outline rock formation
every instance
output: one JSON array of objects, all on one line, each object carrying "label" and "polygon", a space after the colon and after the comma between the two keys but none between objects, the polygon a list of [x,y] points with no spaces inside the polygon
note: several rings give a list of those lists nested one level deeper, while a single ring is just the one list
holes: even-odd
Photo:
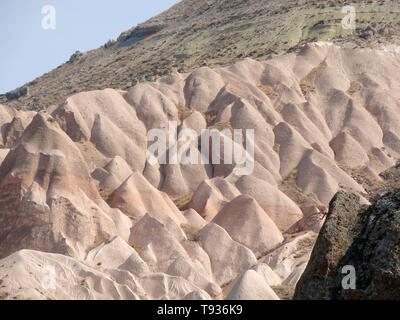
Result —
[{"label": "rock formation", "polygon": [[[360,204],[360,200],[358,196],[340,192],[332,199],[328,216],[317,240],[308,265],[297,285],[294,299],[343,299],[363,300],[370,299],[377,300],[400,299],[399,285],[400,281],[400,262],[398,253],[400,236],[400,217],[399,213],[400,201],[400,190],[394,190],[385,194],[369,207]],[[351,282],[345,277],[352,272],[347,266],[353,267],[354,273],[354,286],[350,286]]]},{"label": "rock formation", "polygon": [[[191,73],[173,72],[153,82],[139,83],[125,91],[109,89],[78,93],[68,98],[64,103],[42,112],[18,110],[0,104],[0,279],[0,296],[39,299],[223,299],[277,299],[283,288],[294,288],[299,280],[297,298],[374,298],[375,287],[382,293],[390,278],[396,284],[396,192],[382,199],[365,212],[364,206],[376,198],[376,188],[387,186],[387,180],[395,174],[396,163],[400,156],[399,93],[400,55],[394,50],[352,49],[318,41],[302,46],[301,51],[263,61],[244,59],[233,65],[219,68],[203,67]],[[201,140],[201,131],[207,128],[222,132],[222,143],[207,156],[216,157],[221,163],[149,163],[145,154],[154,141],[148,141],[146,136],[154,128],[168,134],[171,122],[176,124],[176,135],[193,128],[196,140]],[[230,157],[225,147],[229,142],[243,154],[249,145],[246,134],[239,139],[229,138],[229,133],[254,129],[254,169],[247,175],[240,175],[241,161],[223,162]],[[352,293],[337,290],[338,274],[334,275],[344,262],[359,263],[360,290]],[[53,269],[60,278],[55,292],[42,288],[42,268]],[[382,270],[371,269],[366,262],[366,253],[376,255],[370,266],[382,265]],[[323,224],[322,232],[306,269],[318,233]],[[332,197],[341,190],[333,201],[325,223],[326,211]],[[165,154],[173,153],[174,144],[166,148]],[[359,249],[365,244],[369,248],[364,255]],[[201,156],[197,147],[193,156]],[[357,194],[348,197],[343,191]],[[387,229],[388,239],[381,233]]]}]

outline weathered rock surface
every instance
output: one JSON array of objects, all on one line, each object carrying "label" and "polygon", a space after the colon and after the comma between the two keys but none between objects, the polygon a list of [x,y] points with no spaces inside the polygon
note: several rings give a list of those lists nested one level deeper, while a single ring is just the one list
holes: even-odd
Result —
[{"label": "weathered rock surface", "polygon": [[274,272],[283,279],[282,283],[284,284],[288,283],[295,284],[301,275],[309,259],[317,234],[313,232],[310,231],[298,234],[290,239],[288,239],[277,248],[260,259],[260,262],[267,264]]},{"label": "weathered rock surface", "polygon": [[[18,111],[0,104],[0,259],[27,249],[64,255],[111,278],[110,289],[117,284],[128,287],[132,294],[126,290],[103,298],[218,299],[223,297],[274,298],[268,287],[281,288],[290,293],[305,269],[330,200],[340,190],[355,192],[360,196],[360,203],[368,203],[372,190],[386,184],[385,180],[394,174],[391,168],[400,157],[399,76],[400,54],[394,50],[351,49],[320,42],[304,45],[299,54],[294,53],[264,61],[246,59],[224,68],[203,67],[189,74],[174,72],[153,82],[140,83],[125,91],[110,89],[78,93],[47,112]],[[326,268],[307,280],[309,297],[321,291],[321,281],[328,281],[327,287],[338,288],[333,274],[343,261],[364,261],[364,256],[357,250],[349,257],[357,237],[363,239],[364,228],[382,236],[376,247],[365,237],[368,252],[380,263],[381,255],[387,256],[389,275],[370,271],[368,265],[362,266],[360,282],[365,296],[372,297],[370,286],[379,287],[387,282],[375,280],[396,275],[396,243],[395,225],[386,225],[385,214],[364,214],[368,221],[363,221],[355,212],[363,211],[362,205],[341,193],[335,199],[330,215],[323,228],[318,247],[324,253],[312,257],[312,264]],[[178,134],[191,127],[198,139],[203,129],[225,130],[219,148],[211,152],[221,163],[205,164],[150,164],[145,157],[151,143],[145,136],[153,129],[160,129],[167,134],[171,122],[175,123]],[[235,158],[232,164],[222,163],[230,155],[225,148],[232,141],[229,132],[254,129],[254,170],[247,175],[240,174],[241,162]],[[357,296],[329,289],[323,298]],[[246,137],[242,136],[233,145],[239,153],[245,151]],[[33,259],[23,259],[24,268],[29,269]],[[390,239],[379,233],[378,226],[389,232]],[[84,298],[102,298],[96,292]],[[172,147],[167,145],[166,154],[172,153]],[[254,282],[262,285],[251,291]],[[194,154],[197,158],[201,153],[196,147]],[[29,290],[34,298],[43,297]],[[305,287],[302,279],[298,288]]]},{"label": "weathered rock surface", "polygon": [[0,261],[0,296],[4,299],[11,299],[46,300],[50,299],[59,300],[135,300],[141,299],[133,291],[135,288],[127,283],[123,284],[114,280],[110,275],[67,256],[27,250],[22,250],[7,257]]},{"label": "weathered rock surface", "polygon": [[[332,199],[328,216],[317,240],[308,265],[297,286],[294,299],[400,299],[400,267],[399,253],[400,231],[400,193],[398,189],[385,194],[380,200],[368,207],[360,204],[359,197],[340,192]],[[344,289],[341,282],[348,272],[342,273],[343,266],[353,266],[355,270],[355,289]]]},{"label": "weathered rock surface", "polygon": [[114,235],[120,235],[126,239],[129,233],[130,223],[129,219],[118,210],[109,208],[100,196],[89,174],[87,166],[78,149],[52,117],[44,114],[37,114],[25,131],[16,147],[9,152],[0,167],[0,223],[2,227],[0,231],[0,257],[4,257],[20,249],[31,249],[65,254],[83,258],[86,254],[86,250],[95,244],[99,244]]},{"label": "weathered rock surface", "polygon": [[276,247],[283,241],[282,234],[268,215],[257,203],[252,197],[242,195],[236,198],[222,209],[214,219],[212,222],[218,224],[227,231],[234,240],[246,246],[252,250],[255,255],[259,257]]},{"label": "weathered rock surface", "polygon": [[226,300],[279,300],[279,298],[274,292],[268,284],[263,278],[263,277],[253,270],[249,270],[242,275],[232,290]]},{"label": "weathered rock surface", "polygon": [[129,271],[133,276],[141,277],[149,273],[149,268],[136,251],[130,246],[120,237],[116,237],[108,243],[104,243],[89,252],[85,260],[85,262],[95,267],[106,270],[109,269],[119,269]]},{"label": "weathered rock surface", "polygon": [[[210,258],[213,273],[218,284],[223,285],[235,279],[240,274],[248,269],[257,263],[257,259],[252,251],[246,247],[232,240],[226,231],[222,228],[214,223],[210,223],[199,232],[199,240],[202,246]],[[220,244],[216,247],[216,243]]]}]

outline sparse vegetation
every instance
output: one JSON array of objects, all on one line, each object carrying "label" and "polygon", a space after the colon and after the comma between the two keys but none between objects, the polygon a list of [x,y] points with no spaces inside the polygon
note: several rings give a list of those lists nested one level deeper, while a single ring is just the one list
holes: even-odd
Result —
[{"label": "sparse vegetation", "polygon": [[[115,41],[109,41],[98,49],[83,53],[77,52],[71,60],[27,84],[31,93],[8,102],[5,96],[0,97],[0,102],[14,107],[21,106],[33,106],[33,100],[37,99],[34,105],[45,108],[52,104],[62,104],[68,96],[78,92],[109,88],[126,89],[139,82],[158,78],[170,72],[174,69],[180,72],[189,72],[205,65],[211,67],[230,65],[247,57],[264,60],[269,57],[299,50],[303,44],[313,41],[335,40],[339,42],[350,40],[361,46],[365,42],[372,43],[374,38],[362,39],[352,30],[344,30],[339,23],[343,17],[340,10],[344,4],[335,1],[326,6],[313,2],[300,3],[294,0],[289,0],[284,3],[266,0],[262,5],[242,2],[232,6],[232,1],[192,2],[182,2],[170,10],[144,23],[141,28],[151,25],[167,25],[146,35],[142,40],[131,45],[126,45],[126,38],[135,34],[134,28]],[[392,9],[398,3],[386,0],[377,7],[376,3],[364,0],[357,4],[363,7],[363,12],[358,13],[357,25],[361,30],[374,23],[378,23],[382,30],[386,30],[388,25],[392,28],[399,29],[400,16]],[[312,82],[304,81],[303,86],[304,94],[313,91]],[[266,87],[268,95],[275,96],[274,92]],[[378,10],[379,14],[370,14]]]},{"label": "sparse vegetation", "polygon": [[305,98],[308,98],[311,93],[315,92],[316,87],[315,82],[317,73],[320,67],[321,66],[316,66],[318,67],[314,67],[307,76],[300,81],[300,87],[303,94]]},{"label": "sparse vegetation", "polygon": [[88,246],[87,252],[89,252],[94,249],[98,247],[100,245],[104,243],[109,243],[110,241],[111,240],[107,237],[101,235],[97,233],[92,245],[89,248]]},{"label": "sparse vegetation", "polygon": [[294,295],[295,289],[295,287],[282,285],[278,285],[280,286],[273,286],[271,287],[279,298],[282,300],[292,300]]},{"label": "sparse vegetation", "polygon": [[213,111],[208,111],[204,113],[204,117],[206,121],[207,125],[208,126],[212,125],[216,119],[217,117],[217,112]]},{"label": "sparse vegetation", "polygon": [[114,191],[112,190],[105,190],[101,188],[98,189],[100,195],[104,201],[108,203],[110,202],[112,197],[111,197]]},{"label": "sparse vegetation", "polygon": [[280,150],[280,144],[274,144],[273,149],[279,156]]},{"label": "sparse vegetation", "polygon": [[179,210],[186,210],[188,205],[191,201],[194,194],[194,192],[190,192],[189,194],[176,198],[172,198],[172,200],[176,206],[177,206]]},{"label": "sparse vegetation", "polygon": [[86,279],[82,279],[79,284],[81,284],[79,285],[86,288],[90,288],[89,287],[87,283]]},{"label": "sparse vegetation", "polygon": [[317,203],[319,202],[315,194],[304,194],[300,187],[298,187],[296,183],[298,171],[295,169],[288,174],[279,187],[279,189],[295,202],[299,207],[303,207],[302,206],[306,200],[310,198],[314,199]]},{"label": "sparse vegetation", "polygon": [[306,238],[300,239],[297,244],[297,248],[296,255],[293,257],[295,258],[299,258],[303,256],[304,254],[308,254],[314,246],[317,236],[318,235],[314,234],[309,238],[308,237]]},{"label": "sparse vegetation", "polygon": [[208,128],[211,129],[215,129],[219,131],[221,131],[225,129],[229,129],[233,135],[233,127],[231,123],[227,121],[220,121],[222,122],[218,122]]},{"label": "sparse vegetation", "polygon": [[188,224],[182,224],[181,227],[182,229],[185,233],[188,240],[193,241],[197,241],[199,240],[198,236],[200,229],[192,225]]},{"label": "sparse vegetation", "polygon": [[381,188],[385,185],[385,181],[380,181],[375,178],[369,174],[366,172],[368,172],[366,167],[352,168],[343,164],[338,163],[338,166],[351,177],[366,190],[367,194],[365,195],[368,199],[369,196],[374,194],[377,189]]},{"label": "sparse vegetation", "polygon": [[10,294],[6,292],[2,292],[4,293],[0,293],[0,300],[9,300]]},{"label": "sparse vegetation", "polygon": [[258,88],[264,93],[272,100],[278,97],[278,93],[270,86],[263,85],[259,85]]},{"label": "sparse vegetation", "polygon": [[355,81],[351,81],[350,86],[347,92],[350,96],[354,96],[353,95],[361,90],[362,86],[359,82]]},{"label": "sparse vegetation", "polygon": [[185,106],[180,106],[182,107],[178,107],[178,116],[180,121],[182,121],[192,114],[193,112],[194,111]]}]

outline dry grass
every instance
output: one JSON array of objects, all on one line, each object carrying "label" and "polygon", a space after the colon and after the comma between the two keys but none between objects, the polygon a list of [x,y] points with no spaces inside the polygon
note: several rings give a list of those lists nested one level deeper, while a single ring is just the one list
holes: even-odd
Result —
[{"label": "dry grass", "polygon": [[171,198],[171,199],[178,208],[180,210],[186,210],[188,205],[191,201],[193,197],[194,193],[195,192],[190,192],[189,194],[176,198]]},{"label": "dry grass", "polygon": [[320,68],[320,66],[316,66],[318,67],[314,67],[307,76],[300,81],[300,87],[303,94],[305,98],[308,98],[311,93],[315,92],[316,87],[315,82],[317,73]]},{"label": "dry grass", "polygon": [[89,286],[86,280],[87,279],[82,279],[79,283],[79,285],[88,289],[89,289]]},{"label": "dry grass", "polygon": [[10,294],[6,292],[2,293],[0,293],[0,300],[9,300],[10,298]]},{"label": "dry grass", "polygon": [[96,236],[91,246],[87,248],[87,253],[101,245],[101,244],[106,243],[110,243],[111,239],[107,237],[96,234]]},{"label": "dry grass", "polygon": [[219,114],[215,111],[208,111],[203,114],[203,115],[207,123],[207,127],[208,126],[212,125],[215,121],[217,117],[217,114]]},{"label": "dry grass", "polygon": [[311,238],[300,239],[297,245],[296,255],[293,257],[297,259],[301,257],[305,254],[308,254],[312,249],[313,248],[316,241],[317,236],[316,234],[311,237]]},{"label": "dry grass", "polygon": [[295,287],[282,285],[278,285],[280,286],[273,286],[271,287],[278,297],[282,300],[292,300],[295,292]]},{"label": "dry grass", "polygon": [[181,227],[182,229],[185,233],[189,241],[197,241],[199,240],[199,236],[198,235],[200,230],[198,227],[188,224],[182,224]]},{"label": "dry grass", "polygon": [[227,121],[220,121],[222,122],[218,122],[208,128],[211,129],[215,129],[219,131],[221,131],[225,129],[229,129],[233,135],[234,129],[231,123]]},{"label": "dry grass", "polygon": [[362,86],[359,82],[355,81],[351,81],[351,83],[349,89],[347,90],[347,94],[351,96],[353,96],[353,95],[361,90]]},{"label": "dry grass", "polygon": [[359,184],[363,187],[367,194],[361,194],[371,202],[378,200],[380,197],[380,195],[393,188],[398,187],[400,180],[400,175],[399,166],[397,165],[379,174],[382,180],[377,179],[366,172],[366,167],[355,168],[351,168],[342,164],[337,165],[355,180]]},{"label": "dry grass", "polygon": [[[123,43],[112,41],[98,49],[89,51],[80,56],[72,63],[66,63],[28,83],[30,95],[7,103],[5,96],[0,96],[0,102],[15,107],[39,105],[44,108],[52,104],[62,104],[68,96],[78,92],[108,88],[126,89],[139,82],[157,78],[175,69],[181,72],[190,72],[202,66],[226,66],[248,57],[264,60],[272,55],[279,55],[300,50],[303,44],[319,39],[323,41],[336,38],[340,35],[351,41],[355,37],[342,28],[319,29],[314,27],[318,21],[325,21],[332,25],[337,25],[342,17],[339,9],[342,5],[337,2],[338,9],[319,9],[315,2],[301,4],[297,1],[276,2],[271,6],[270,1],[258,2],[249,0],[246,6],[236,5],[240,2],[208,1],[184,1],[177,5],[174,10],[162,14],[144,25],[161,24],[168,26],[162,30],[149,36],[143,40],[127,46]],[[382,3],[382,15],[367,14],[359,23],[371,25],[373,23],[390,23],[397,33],[399,26],[400,15],[389,14],[392,3]],[[368,0],[363,0],[363,8],[364,12],[373,12],[377,2],[368,5]],[[301,23],[302,31],[297,28]]]},{"label": "dry grass", "polygon": [[279,187],[280,190],[284,193],[291,199],[300,207],[302,207],[302,206],[307,199],[312,198],[318,202],[318,200],[315,194],[304,194],[302,190],[296,184],[298,172],[296,168],[288,174]]},{"label": "dry grass", "polygon": [[246,98],[248,90],[248,87],[242,85],[244,84],[241,83],[236,81],[232,81],[232,80],[228,83],[231,85],[229,89],[230,92],[239,97]]},{"label": "dry grass", "polygon": [[265,94],[272,100],[279,96],[279,94],[270,86],[263,85],[259,85],[258,88],[260,90]]},{"label": "dry grass", "polygon": [[339,163],[338,166],[351,177],[366,190],[371,188],[374,187],[382,185],[383,183],[371,176],[365,171],[366,167],[354,168]]},{"label": "dry grass", "polygon": [[114,191],[112,190],[105,190],[101,188],[98,189],[100,195],[103,199],[105,202],[110,203],[112,196],[112,195]]},{"label": "dry grass", "polygon": [[178,116],[180,121],[182,121],[191,115],[193,112],[192,110],[185,106],[180,106],[182,107],[178,107]]}]

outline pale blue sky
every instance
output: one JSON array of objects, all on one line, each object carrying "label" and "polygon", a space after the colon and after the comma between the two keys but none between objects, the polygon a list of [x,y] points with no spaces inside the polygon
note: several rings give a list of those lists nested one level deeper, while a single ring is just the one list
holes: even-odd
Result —
[{"label": "pale blue sky", "polygon": [[[68,60],[76,50],[85,51],[99,47],[109,40],[117,38],[120,33],[160,13],[180,1],[176,0],[149,0],[145,1],[131,0],[0,0],[0,93],[4,93],[20,86],[49,71]],[[41,12],[44,5],[53,5],[56,10],[56,30],[43,30],[42,25],[42,20],[44,16]]]}]

